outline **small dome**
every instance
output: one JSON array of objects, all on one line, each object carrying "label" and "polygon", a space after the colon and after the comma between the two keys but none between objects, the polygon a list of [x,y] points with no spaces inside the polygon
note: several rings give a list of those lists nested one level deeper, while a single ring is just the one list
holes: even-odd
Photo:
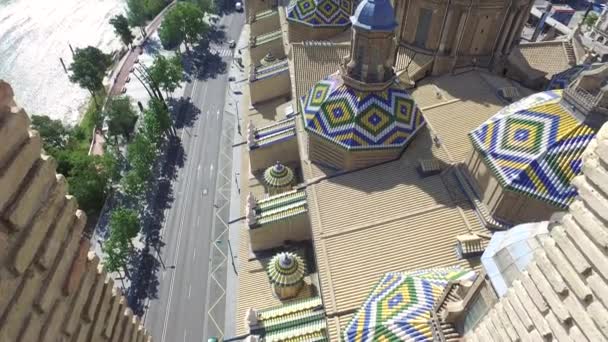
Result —
[{"label": "small dome", "polygon": [[288,167],[284,165],[277,161],[276,164],[266,169],[264,173],[264,180],[267,185],[273,187],[282,187],[290,185],[294,179],[294,175],[292,170]]},{"label": "small dome", "polygon": [[271,52],[268,52],[263,58],[260,63],[264,66],[270,65],[276,62],[277,60]]},{"label": "small dome", "polygon": [[274,256],[271,260],[268,266],[267,271],[270,281],[274,285],[281,287],[295,285],[303,280],[305,272],[305,264],[301,257],[294,253],[288,252],[283,252]]},{"label": "small dome", "polygon": [[351,19],[353,26],[372,31],[384,31],[389,32],[393,31],[398,24],[395,19],[395,15],[394,10],[389,0],[365,0],[360,3]]},{"label": "small dome", "polygon": [[349,18],[352,13],[353,5],[354,0],[292,0],[287,8],[287,19],[294,22],[298,22],[309,26],[318,27],[346,26],[350,24]]}]

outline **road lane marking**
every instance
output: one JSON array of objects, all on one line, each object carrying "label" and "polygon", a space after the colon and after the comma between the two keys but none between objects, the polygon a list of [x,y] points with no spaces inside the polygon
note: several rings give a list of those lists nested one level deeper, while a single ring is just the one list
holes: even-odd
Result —
[{"label": "road lane marking", "polygon": [[191,295],[191,285],[189,285],[188,296],[189,299]]},{"label": "road lane marking", "polygon": [[185,342],[188,334],[187,330],[185,330],[184,333],[184,342]]}]

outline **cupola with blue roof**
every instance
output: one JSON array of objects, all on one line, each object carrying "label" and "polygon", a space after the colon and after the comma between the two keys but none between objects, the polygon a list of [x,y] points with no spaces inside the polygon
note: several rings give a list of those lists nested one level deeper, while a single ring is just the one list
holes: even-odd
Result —
[{"label": "cupola with blue roof", "polygon": [[351,19],[353,26],[353,35],[350,55],[345,61],[340,70],[315,84],[306,96],[302,97],[300,103],[309,137],[310,159],[321,164],[339,169],[349,169],[366,166],[397,158],[416,133],[424,124],[423,117],[411,95],[402,84],[397,81],[394,70],[395,58],[395,36],[394,31],[396,27],[392,5],[387,0],[365,0],[360,3]]},{"label": "cupola with blue roof", "polygon": [[392,32],[398,25],[395,19],[395,15],[394,10],[391,4],[388,0],[371,0],[369,1],[364,1],[358,6],[354,15],[351,19],[353,26],[359,28],[367,30]]}]

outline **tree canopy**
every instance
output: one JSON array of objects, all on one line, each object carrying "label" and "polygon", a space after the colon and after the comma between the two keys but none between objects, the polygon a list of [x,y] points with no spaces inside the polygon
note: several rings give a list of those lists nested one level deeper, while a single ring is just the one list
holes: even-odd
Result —
[{"label": "tree canopy", "polygon": [[168,109],[163,102],[154,98],[148,102],[148,108],[143,112],[142,132],[155,147],[159,147],[165,134],[171,128],[171,120]]},{"label": "tree canopy", "polygon": [[69,154],[69,162],[71,166],[67,179],[70,186],[70,193],[76,197],[81,208],[89,214],[99,211],[103,206],[111,180],[116,173],[116,162],[112,156],[108,154],[101,156],[90,156],[85,154],[75,153]]},{"label": "tree canopy", "polygon": [[210,0],[186,0],[189,2],[194,4],[198,6],[200,10],[204,13],[215,13],[215,4]]},{"label": "tree canopy", "polygon": [[106,109],[106,113],[108,128],[108,135],[113,136],[122,136],[126,139],[129,140],[137,120],[137,114],[131,103],[131,99],[126,96],[112,98],[107,104]]},{"label": "tree canopy", "polygon": [[187,48],[197,42],[209,31],[209,27],[204,18],[204,14],[198,6],[189,2],[179,2],[167,13],[159,30],[159,34],[163,47],[170,49],[179,47],[183,42]]},{"label": "tree canopy", "polygon": [[131,240],[136,237],[140,230],[140,225],[137,212],[133,209],[120,208],[113,210],[110,220],[110,225],[111,233],[115,235],[120,239],[125,239],[127,242]]},{"label": "tree canopy", "polygon": [[69,135],[69,130],[64,126],[60,120],[54,120],[46,116],[32,115],[31,120],[31,127],[39,132],[43,143],[44,149],[51,154],[57,150],[63,149],[67,143]]},{"label": "tree canopy", "polygon": [[587,16],[584,19],[584,24],[588,27],[593,27],[597,21],[599,17],[596,13],[593,12],[589,12]]},{"label": "tree canopy", "polygon": [[152,65],[149,69],[149,74],[155,84],[167,93],[172,92],[178,87],[183,80],[183,68],[180,57],[176,55],[172,57],[167,58],[159,54],[156,57]]},{"label": "tree canopy", "polygon": [[110,55],[105,54],[96,47],[89,46],[83,49],[76,49],[73,61],[69,68],[71,72],[69,76],[70,81],[77,84],[82,88],[89,90],[92,93],[103,89],[103,80],[106,70],[111,66],[112,62]]},{"label": "tree canopy", "polygon": [[121,14],[113,17],[108,22],[113,26],[115,34],[120,37],[120,38],[125,45],[130,46],[134,39],[134,37],[130,29],[128,19]]}]

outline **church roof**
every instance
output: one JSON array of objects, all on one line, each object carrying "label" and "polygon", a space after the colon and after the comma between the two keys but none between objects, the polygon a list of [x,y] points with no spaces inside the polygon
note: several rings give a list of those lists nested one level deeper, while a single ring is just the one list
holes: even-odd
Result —
[{"label": "church roof", "polygon": [[280,286],[291,286],[300,282],[304,279],[305,271],[305,264],[301,257],[294,253],[288,252],[282,252],[274,256],[268,265],[267,272],[271,283]]},{"label": "church roof", "polygon": [[353,26],[372,31],[383,31],[392,32],[398,25],[395,19],[395,15],[394,10],[389,0],[365,0],[360,3],[351,19]]},{"label": "church roof", "polygon": [[293,172],[289,167],[285,166],[278,161],[276,164],[267,168],[264,173],[264,180],[267,185],[273,187],[283,187],[289,185],[294,180],[294,176]]},{"label": "church roof", "polygon": [[475,271],[468,271],[458,267],[451,267],[400,273],[387,273],[382,277],[344,331],[343,340],[347,342],[352,341],[433,341],[433,336],[431,328],[431,313],[436,302],[442,295],[449,281],[474,280],[476,276]]},{"label": "church roof", "polygon": [[306,96],[301,98],[301,107],[305,117],[305,127],[308,132],[322,137],[349,150],[356,150],[403,147],[424,123],[422,115],[410,94],[397,83],[391,84],[386,90],[370,92],[358,91],[345,84],[340,74],[336,73],[317,83],[313,86]]},{"label": "church roof", "polygon": [[566,89],[570,83],[576,79],[582,72],[589,69],[590,65],[585,64],[581,64],[572,67],[568,69],[557,74],[553,75],[546,90]]},{"label": "church roof", "polygon": [[287,16],[288,20],[298,22],[306,25],[315,27],[332,26],[346,26],[350,24],[349,18],[353,10],[354,0],[292,0],[287,8]]},{"label": "church roof", "polygon": [[561,103],[562,91],[557,90],[538,93],[525,98],[506,107],[480,126],[469,135],[474,145],[503,187],[540,199],[564,208],[574,199],[576,192],[570,181],[580,173],[581,159],[582,152],[595,135],[593,129],[577,120]]}]

